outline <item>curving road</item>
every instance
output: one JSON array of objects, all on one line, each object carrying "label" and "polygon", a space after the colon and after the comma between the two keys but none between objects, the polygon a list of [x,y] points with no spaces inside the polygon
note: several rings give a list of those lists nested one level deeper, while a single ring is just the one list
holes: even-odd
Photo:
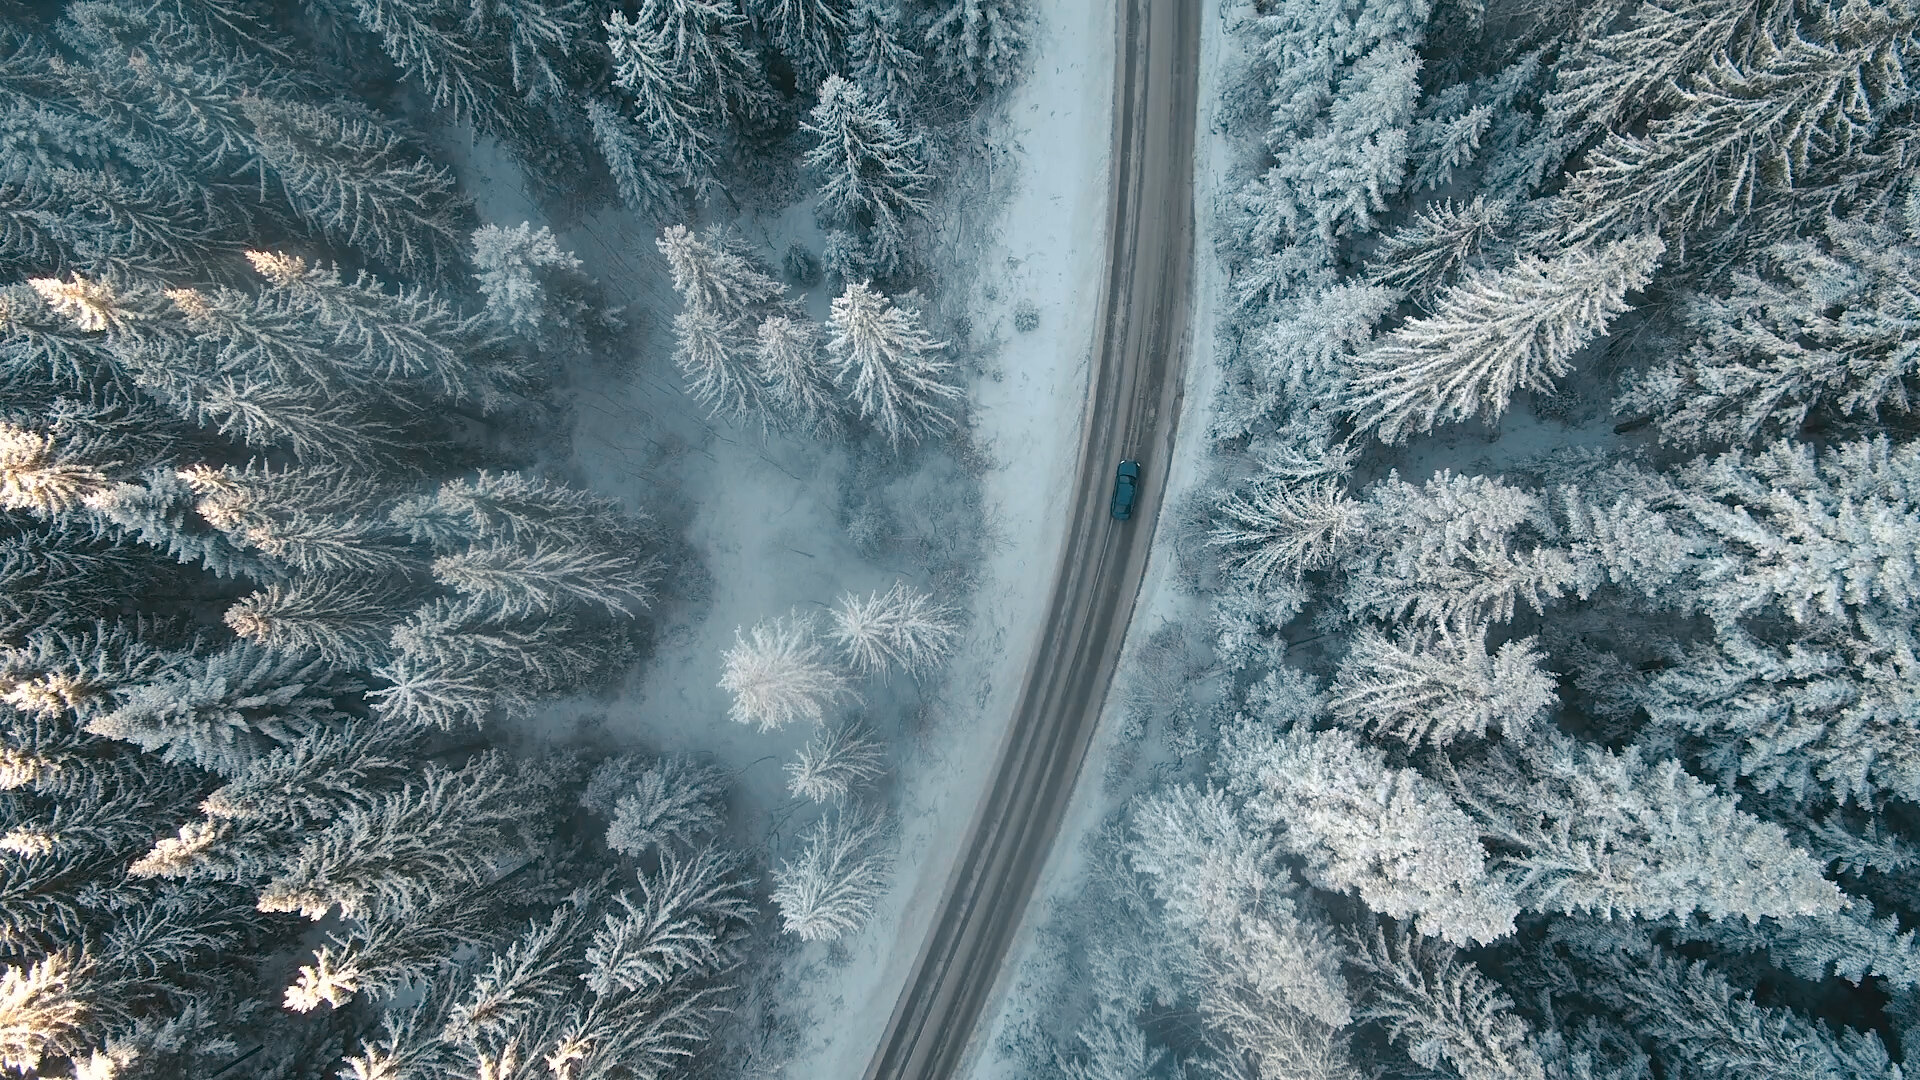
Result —
[{"label": "curving road", "polygon": [[[1107,277],[1097,320],[1098,336],[1069,532],[1038,649],[1026,676],[1006,741],[927,940],[866,1073],[867,1080],[951,1080],[959,1069],[1063,815],[1103,704],[1146,565],[1178,416],[1193,238],[1192,167],[1196,117],[1200,0],[1119,0]],[[1115,463],[1126,457],[1139,458],[1145,470],[1133,521],[1113,522],[1106,509]]]}]

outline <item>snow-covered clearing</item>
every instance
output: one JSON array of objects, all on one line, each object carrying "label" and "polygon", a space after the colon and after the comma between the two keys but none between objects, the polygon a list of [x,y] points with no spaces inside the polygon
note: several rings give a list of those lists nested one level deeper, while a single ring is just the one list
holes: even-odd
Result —
[{"label": "snow-covered clearing", "polygon": [[1083,888],[1088,844],[1101,822],[1151,779],[1153,761],[1172,758],[1166,746],[1140,746],[1146,732],[1128,719],[1129,703],[1164,691],[1147,683],[1166,674],[1161,665],[1143,661],[1159,629],[1181,632],[1204,620],[1205,598],[1182,586],[1179,519],[1195,489],[1207,481],[1212,441],[1206,435],[1214,406],[1220,369],[1215,357],[1215,334],[1222,314],[1213,298],[1226,296],[1226,268],[1216,254],[1214,204],[1229,187],[1237,142],[1218,123],[1224,80],[1240,70],[1243,63],[1222,53],[1232,49],[1219,0],[1206,0],[1202,16],[1198,128],[1196,136],[1196,212],[1194,284],[1182,411],[1161,516],[1132,625],[1104,711],[1066,815],[1004,969],[996,1003],[988,1009],[970,1075],[975,1080],[1011,1080],[1054,1072],[1037,1032],[1064,1042],[1068,1032],[1047,1030],[1062,1018],[1056,996],[1064,989],[1059,967],[1083,927],[1063,927],[1061,917]]},{"label": "snow-covered clearing", "polygon": [[[942,535],[912,536],[869,559],[849,536],[845,518],[880,490],[904,526],[941,521],[944,499],[970,483],[942,452],[922,451],[906,467],[877,469],[844,449],[708,419],[683,392],[671,359],[671,319],[679,309],[646,221],[609,209],[559,233],[627,313],[633,360],[625,370],[577,372],[571,377],[571,478],[683,527],[709,579],[668,581],[656,649],[617,693],[552,709],[537,722],[558,733],[711,758],[737,774],[735,824],[745,838],[779,844],[814,808],[792,804],[781,767],[812,734],[801,725],[767,735],[728,721],[719,663],[737,628],[792,609],[818,612],[845,591],[884,588],[901,576],[923,585],[973,579],[967,640],[935,685],[867,685],[862,713],[892,748],[894,771],[881,795],[898,815],[898,850],[894,883],[867,928],[841,943],[796,947],[789,955],[784,1009],[802,1032],[785,1074],[794,1078],[856,1075],[864,1069],[911,969],[994,761],[1037,636],[1065,533],[1058,501],[1074,475],[1105,248],[1114,35],[1113,11],[1101,0],[1058,0],[1036,7],[1031,70],[986,116],[989,148],[982,168],[944,184],[936,217],[934,331],[968,341],[960,355],[980,367],[971,387],[975,437],[988,459],[979,484],[987,537],[983,563],[941,564]],[[542,221],[509,169],[470,150],[462,175],[488,222]],[[773,264],[793,239],[820,250],[808,203],[803,201],[736,221]],[[1017,331],[1013,312],[1029,303],[1039,314],[1037,329]],[[808,299],[824,315],[825,294]]]}]

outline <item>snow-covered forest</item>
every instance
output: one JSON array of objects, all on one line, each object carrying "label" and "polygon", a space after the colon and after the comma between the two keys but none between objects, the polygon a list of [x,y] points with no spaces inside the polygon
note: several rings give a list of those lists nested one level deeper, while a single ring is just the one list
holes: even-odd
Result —
[{"label": "snow-covered forest", "polygon": [[[565,447],[588,373],[663,372],[684,415],[748,441],[777,434],[858,462],[873,520],[846,521],[851,549],[893,555],[909,525],[883,495],[890,480],[935,469],[964,510],[969,472],[968,352],[942,330],[928,223],[973,120],[1028,64],[1029,13],[1020,0],[71,0],[0,0],[0,1014],[0,1072],[104,1080],[304,1078],[617,1080],[778,1070],[757,1030],[780,959],[858,931],[888,879],[894,823],[879,784],[905,686],[931,685],[962,641],[967,575],[979,528],[946,527],[947,548],[733,633],[735,646],[702,656],[701,679],[734,706],[679,721],[693,731],[802,729],[799,751],[768,766],[789,798],[776,831],[740,812],[730,768],[541,722],[566,702],[611,700],[662,651],[662,626],[699,620],[710,577],[686,531],[686,507],[722,493],[675,490],[657,508],[583,487]],[[559,233],[605,212],[638,221],[680,308],[653,333],[654,313],[621,305]],[[770,252],[735,226],[751,207],[800,205],[818,242]],[[548,221],[486,218],[468,173],[483,158]]]},{"label": "snow-covered forest", "polygon": [[1225,161],[1203,203],[1228,288],[1197,298],[1217,321],[1204,476],[1168,512],[1176,596],[1130,645],[1114,708],[1124,728],[1100,773],[1111,810],[1085,843],[1081,884],[1062,892],[1002,1047],[1025,1073],[1090,1080],[1422,1077],[1582,1080],[1900,1078],[1920,1036],[1920,652],[1920,449],[1913,415],[1920,348],[1920,181],[1915,171],[1920,10],[1899,0],[1226,0],[1208,8]]}]

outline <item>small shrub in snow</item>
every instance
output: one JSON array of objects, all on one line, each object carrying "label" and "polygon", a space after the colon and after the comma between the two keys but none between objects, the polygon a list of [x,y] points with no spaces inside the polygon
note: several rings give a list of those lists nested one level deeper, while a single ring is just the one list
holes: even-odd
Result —
[{"label": "small shrub in snow", "polygon": [[816,640],[812,620],[793,614],[761,621],[745,634],[736,629],[736,645],[725,652],[720,687],[730,692],[734,699],[729,716],[738,723],[756,723],[761,731],[777,729],[802,718],[820,724],[830,703],[854,697],[843,674],[823,661],[824,648]]},{"label": "small shrub in snow", "polygon": [[1037,330],[1039,323],[1039,312],[1037,308],[1031,301],[1023,300],[1016,305],[1013,317],[1013,324],[1016,332],[1027,333]]}]

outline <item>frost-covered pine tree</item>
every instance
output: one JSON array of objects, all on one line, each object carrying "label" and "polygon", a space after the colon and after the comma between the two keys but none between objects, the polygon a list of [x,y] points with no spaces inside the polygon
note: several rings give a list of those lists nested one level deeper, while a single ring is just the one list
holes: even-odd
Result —
[{"label": "frost-covered pine tree", "polygon": [[855,671],[889,677],[895,666],[919,678],[931,673],[951,652],[958,632],[957,611],[936,603],[932,594],[909,587],[904,581],[897,581],[885,592],[874,591],[864,598],[851,592],[843,596],[833,610],[829,634],[842,651]]},{"label": "frost-covered pine tree", "polygon": [[858,228],[864,238],[874,274],[895,275],[905,264],[909,248],[906,230],[911,220],[925,215],[931,178],[922,137],[903,128],[880,99],[871,99],[863,88],[837,75],[828,77],[818,90],[818,101],[803,128],[817,141],[804,160],[822,180],[816,207],[823,221],[845,228]]},{"label": "frost-covered pine tree", "polygon": [[942,75],[959,80],[975,92],[1008,84],[1018,75],[1028,42],[1028,10],[1026,0],[940,0],[923,33],[934,64]]},{"label": "frost-covered pine tree", "polygon": [[594,96],[585,104],[586,116],[596,144],[613,178],[621,200],[634,213],[657,220],[668,216],[680,205],[678,187],[681,182],[670,163],[663,161],[646,134],[606,99]]},{"label": "frost-covered pine tree", "polygon": [[840,405],[834,393],[833,374],[827,362],[820,326],[810,321],[778,314],[762,321],[755,337],[757,367],[767,403],[801,429],[825,436],[838,431]]},{"label": "frost-covered pine tree", "polygon": [[891,864],[884,847],[888,835],[884,821],[851,808],[840,808],[814,821],[796,838],[801,848],[794,857],[782,861],[773,873],[772,899],[780,910],[783,930],[807,941],[833,940],[858,931],[872,915],[873,905],[885,887]]},{"label": "frost-covered pine tree", "polygon": [[845,46],[852,81],[892,109],[903,110],[913,101],[921,85],[923,62],[921,56],[909,46],[905,29],[893,0],[856,0],[850,14]]},{"label": "frost-covered pine tree", "polygon": [[723,822],[720,802],[724,793],[724,775],[718,770],[683,757],[665,757],[615,789],[605,841],[610,849],[639,859],[656,847],[669,852],[676,844],[688,846],[717,831]]},{"label": "frost-covered pine tree", "polygon": [[1430,204],[1397,231],[1382,237],[1368,268],[1368,278],[1380,285],[1404,290],[1423,301],[1432,297],[1462,273],[1478,267],[1487,248],[1501,238],[1511,216],[1507,202],[1478,195],[1473,200],[1457,207],[1451,199]]},{"label": "frost-covered pine tree", "polygon": [[1545,658],[1532,639],[1509,641],[1490,654],[1484,643],[1484,626],[1462,632],[1412,633],[1393,638],[1364,627],[1351,640],[1332,689],[1331,712],[1342,724],[1389,736],[1416,749],[1423,745],[1444,746],[1460,738],[1484,736],[1491,727],[1511,738],[1527,736],[1558,702],[1553,675],[1540,667]]},{"label": "frost-covered pine tree", "polygon": [[778,729],[799,720],[823,723],[828,706],[854,697],[845,676],[826,660],[824,647],[816,640],[813,620],[796,614],[760,620],[747,634],[736,629],[736,643],[723,654],[723,672],[719,686],[734,696],[729,715],[737,723],[754,723],[763,731]]},{"label": "frost-covered pine tree", "polygon": [[545,279],[554,273],[578,271],[582,263],[571,253],[560,248],[549,227],[534,230],[528,221],[512,229],[486,224],[472,234],[472,262],[479,272],[474,275],[487,302],[489,315],[497,322],[510,328],[536,329],[551,316]]},{"label": "frost-covered pine tree", "polygon": [[399,595],[379,583],[329,577],[318,577],[271,584],[231,604],[222,619],[238,636],[272,649],[315,655],[328,662],[354,667],[369,666],[386,656],[386,644],[394,623]]},{"label": "frost-covered pine tree", "polygon": [[712,183],[717,143],[727,121],[759,121],[769,112],[771,95],[743,36],[747,21],[735,4],[709,0],[644,0],[632,17],[615,10],[604,22],[616,85],[628,93],[662,160],[691,183],[702,188]]},{"label": "frost-covered pine tree", "polygon": [[1548,260],[1526,257],[1504,271],[1475,273],[1437,297],[1432,316],[1413,319],[1386,337],[1378,347],[1357,355],[1348,408],[1358,427],[1392,444],[1441,424],[1482,417],[1498,419],[1517,390],[1551,390],[1553,379],[1571,372],[1570,360],[1626,308],[1625,294],[1646,285],[1666,247],[1656,236],[1646,235],[1612,243],[1591,252],[1575,249]]},{"label": "frost-covered pine tree", "polygon": [[842,802],[885,772],[885,750],[864,724],[855,722],[829,728],[818,734],[798,752],[796,759],[784,766],[789,794],[818,803]]},{"label": "frost-covered pine tree", "polygon": [[776,48],[792,62],[804,85],[815,84],[838,66],[848,28],[847,0],[751,0],[747,5],[749,14],[757,26],[770,37]]},{"label": "frost-covered pine tree", "polygon": [[849,282],[843,294],[831,303],[829,351],[838,364],[838,379],[854,402],[862,419],[872,422],[892,445],[916,441],[951,426],[955,419],[949,411],[965,392],[952,381],[954,365],[941,355],[947,343],[934,340],[921,326],[917,315],[864,284]]},{"label": "frost-covered pine tree", "polygon": [[1257,485],[1249,495],[1231,494],[1217,509],[1222,520],[1208,536],[1209,544],[1226,549],[1223,561],[1245,580],[1257,586],[1275,573],[1289,573],[1297,579],[1309,571],[1329,567],[1365,527],[1366,515],[1362,505],[1345,494],[1341,484],[1325,481],[1309,484],[1271,480]]}]

